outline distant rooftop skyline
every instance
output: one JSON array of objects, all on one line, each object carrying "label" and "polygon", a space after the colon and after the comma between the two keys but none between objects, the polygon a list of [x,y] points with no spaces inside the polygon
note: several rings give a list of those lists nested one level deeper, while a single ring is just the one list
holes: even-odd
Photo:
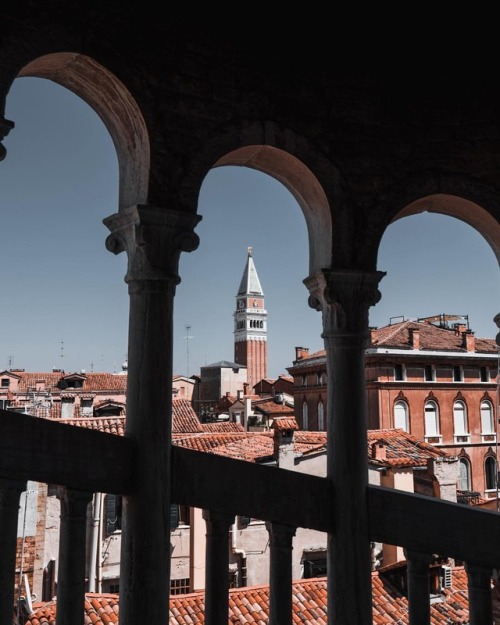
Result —
[{"label": "distant rooftop skyline", "polygon": [[[17,124],[4,141],[8,155],[0,165],[0,208],[5,220],[0,257],[4,271],[0,315],[3,330],[0,345],[0,368],[23,368],[29,371],[50,371],[54,367],[70,371],[119,371],[127,356],[128,295],[125,281],[126,255],[113,256],[104,248],[108,232],[101,220],[117,211],[118,173],[115,149],[99,117],[82,101],[59,85],[41,79],[17,78],[7,99],[6,116]],[[308,293],[302,281],[308,274],[308,241],[305,220],[295,199],[277,180],[246,167],[217,167],[208,173],[199,195],[199,212],[203,218],[196,230],[200,238],[199,250],[181,256],[174,316],[174,375],[197,374],[206,363],[233,359],[233,318],[237,292],[249,246],[259,275],[268,314],[268,373],[272,378],[284,373],[295,357],[295,346],[310,347],[311,353],[323,348],[320,314],[308,307]],[[469,315],[470,325],[478,337],[493,338],[497,330],[492,318],[500,311],[498,264],[490,247],[476,231],[458,219],[426,213],[394,221],[382,239],[377,268],[388,273],[380,283],[382,299],[370,312],[370,325],[386,326],[392,317],[414,318],[443,313]]]}]

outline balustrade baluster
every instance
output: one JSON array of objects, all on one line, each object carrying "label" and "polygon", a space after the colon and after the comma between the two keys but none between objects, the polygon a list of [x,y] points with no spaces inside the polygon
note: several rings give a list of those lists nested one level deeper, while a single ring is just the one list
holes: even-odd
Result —
[{"label": "balustrade baluster", "polygon": [[491,580],[492,573],[491,569],[467,563],[465,567],[468,579],[469,615],[469,625],[481,625],[493,623]]},{"label": "balustrade baluster", "polygon": [[269,596],[269,625],[292,624],[292,559],[293,539],[297,528],[267,522],[266,526],[270,536],[270,573]]},{"label": "balustrade baluster", "polygon": [[0,479],[0,582],[2,590],[0,594],[0,623],[11,623],[13,616],[15,570],[16,560],[17,530],[19,511],[19,502],[21,493],[26,490],[27,486],[26,482],[20,480]]},{"label": "balustrade baluster", "polygon": [[433,559],[431,554],[424,554],[408,550],[405,553],[407,561],[407,579],[409,611],[409,625],[429,625],[430,621],[430,592],[429,565]]},{"label": "balustrade baluster", "polygon": [[229,618],[228,594],[229,584],[229,530],[235,519],[233,515],[204,510],[203,515],[206,522],[207,531],[206,536],[206,568],[205,591],[205,625],[225,625]]},{"label": "balustrade baluster", "polygon": [[60,487],[57,494],[61,507],[61,520],[58,573],[57,592],[57,625],[74,625],[83,624],[84,616],[85,584],[87,509],[93,494],[89,492]]}]

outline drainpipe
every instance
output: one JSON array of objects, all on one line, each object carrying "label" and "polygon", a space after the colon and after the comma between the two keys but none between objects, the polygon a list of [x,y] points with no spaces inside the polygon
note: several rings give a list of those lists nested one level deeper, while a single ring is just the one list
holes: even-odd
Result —
[{"label": "drainpipe", "polygon": [[232,526],[231,535],[231,545],[232,553],[240,557],[241,583],[239,583],[239,587],[247,586],[247,557],[245,551],[236,547],[236,542],[237,522],[236,519]]},{"label": "drainpipe", "polygon": [[96,592],[96,572],[97,568],[98,552],[100,552],[99,535],[99,531],[101,512],[101,493],[94,493],[92,512],[91,537],[89,572],[89,592]]}]

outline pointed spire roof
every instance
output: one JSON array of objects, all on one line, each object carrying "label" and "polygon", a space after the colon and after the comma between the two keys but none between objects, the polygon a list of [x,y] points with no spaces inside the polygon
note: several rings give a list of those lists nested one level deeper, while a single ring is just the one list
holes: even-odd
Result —
[{"label": "pointed spire roof", "polygon": [[252,256],[252,247],[248,247],[248,255],[247,260],[237,295],[243,295],[247,294],[258,295],[264,295],[257,273]]}]

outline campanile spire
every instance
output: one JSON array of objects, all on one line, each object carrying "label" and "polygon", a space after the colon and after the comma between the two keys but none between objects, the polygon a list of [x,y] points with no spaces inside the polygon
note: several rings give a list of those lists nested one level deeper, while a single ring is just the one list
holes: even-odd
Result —
[{"label": "campanile spire", "polygon": [[267,312],[265,308],[264,295],[253,259],[252,247],[249,245],[246,263],[236,297],[236,310],[234,314],[234,345],[235,363],[247,366],[247,379],[251,393],[254,385],[267,376]]}]

